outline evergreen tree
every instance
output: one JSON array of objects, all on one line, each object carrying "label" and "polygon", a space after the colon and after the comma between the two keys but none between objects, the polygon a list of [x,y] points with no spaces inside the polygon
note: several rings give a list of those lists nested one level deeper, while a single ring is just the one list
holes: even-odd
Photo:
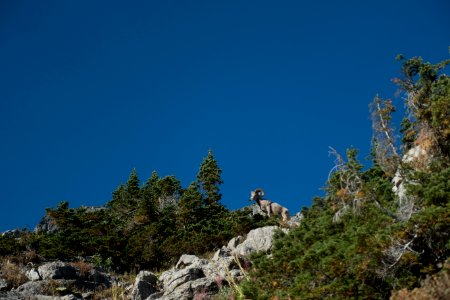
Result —
[{"label": "evergreen tree", "polygon": [[201,164],[200,169],[197,175],[197,180],[201,191],[204,196],[204,201],[205,205],[209,205],[218,204],[222,196],[219,191],[219,187],[223,182],[221,176],[222,170],[218,166],[217,162],[215,159],[211,150],[209,150],[207,156]]},{"label": "evergreen tree", "polygon": [[159,176],[156,171],[153,171],[150,178],[147,181],[144,185],[142,189],[142,190],[144,193],[149,192],[154,188],[159,179]]},{"label": "evergreen tree", "polygon": [[139,196],[140,190],[139,183],[139,179],[135,168],[133,168],[125,187],[128,194],[130,198],[136,198]]},{"label": "evergreen tree", "polygon": [[185,190],[180,198],[178,212],[180,219],[183,224],[192,224],[197,222],[198,213],[202,206],[202,194],[198,191],[198,187],[196,183],[192,182],[189,187]]},{"label": "evergreen tree", "polygon": [[135,221],[141,224],[148,224],[156,220],[158,213],[157,204],[156,185],[159,179],[159,177],[156,171],[153,171],[151,176],[144,185],[141,189],[140,194],[140,200],[138,203],[138,207],[137,212],[135,217]]},{"label": "evergreen tree", "polygon": [[114,205],[123,201],[125,193],[125,186],[122,184],[120,184],[116,189],[116,190],[112,192],[112,199],[108,204],[109,207],[111,207]]}]

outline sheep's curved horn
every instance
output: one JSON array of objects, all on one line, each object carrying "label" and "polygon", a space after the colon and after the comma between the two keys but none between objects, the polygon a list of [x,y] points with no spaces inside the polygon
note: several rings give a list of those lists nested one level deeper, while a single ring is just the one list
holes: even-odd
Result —
[{"label": "sheep's curved horn", "polygon": [[262,198],[265,194],[264,190],[262,188],[258,188],[254,190],[255,193],[259,193]]}]

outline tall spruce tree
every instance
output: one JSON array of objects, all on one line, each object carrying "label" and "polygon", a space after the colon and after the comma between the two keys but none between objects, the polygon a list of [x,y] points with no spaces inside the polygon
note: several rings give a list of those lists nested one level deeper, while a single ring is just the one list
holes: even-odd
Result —
[{"label": "tall spruce tree", "polygon": [[159,177],[156,171],[153,171],[150,178],[146,182],[143,186],[140,191],[140,200],[138,204],[137,215],[137,219],[143,224],[149,223],[154,221],[157,219],[158,211],[157,194],[155,190],[157,182],[159,181]]},{"label": "tall spruce tree", "polygon": [[193,181],[188,188],[184,191],[180,198],[178,208],[178,212],[180,219],[183,224],[191,224],[197,222],[199,210],[202,208],[202,194],[198,190],[198,185]]},{"label": "tall spruce tree", "polygon": [[221,176],[222,171],[219,167],[213,155],[212,150],[208,150],[208,155],[206,156],[201,164],[200,169],[197,175],[197,179],[200,189],[200,190],[204,197],[204,204],[207,205],[219,204],[222,195],[220,194],[219,190],[220,190],[219,186],[223,183]]},{"label": "tall spruce tree", "polygon": [[128,194],[130,198],[136,198],[139,196],[140,190],[139,183],[139,179],[135,168],[133,168],[125,187]]}]

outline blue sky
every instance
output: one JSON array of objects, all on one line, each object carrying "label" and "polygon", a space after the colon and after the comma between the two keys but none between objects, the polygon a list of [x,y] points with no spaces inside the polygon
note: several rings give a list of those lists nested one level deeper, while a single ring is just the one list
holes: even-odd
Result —
[{"label": "blue sky", "polygon": [[[363,162],[370,150],[371,128],[368,105],[377,93],[384,97],[393,97],[396,89],[390,80],[399,74],[400,65],[394,59],[399,52],[408,57],[420,55],[432,63],[448,58],[450,27],[449,1],[85,1],[0,1],[0,230],[35,226],[47,207],[53,207],[63,200],[69,201],[72,208],[82,205],[102,205],[110,199],[112,191],[136,168],[141,181],[145,181],[155,169],[161,176],[176,175],[185,187],[194,180],[203,158],[211,148],[223,172],[222,203],[232,209],[247,205],[250,189],[263,186],[268,197],[287,206],[293,213],[310,204],[313,196],[320,195],[334,160],[327,155],[329,145],[343,153],[350,145],[358,148]],[[401,99],[395,98],[396,103],[401,107]]]}]

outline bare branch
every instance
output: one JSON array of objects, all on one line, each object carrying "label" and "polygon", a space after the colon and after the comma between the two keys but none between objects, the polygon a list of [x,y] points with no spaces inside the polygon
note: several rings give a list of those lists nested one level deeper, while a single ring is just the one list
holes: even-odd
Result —
[{"label": "bare branch", "polygon": [[400,157],[395,144],[396,140],[396,136],[394,134],[394,130],[390,123],[391,115],[395,110],[391,100],[384,100],[376,96],[370,106],[372,117],[372,122],[374,141],[374,145],[375,155],[377,162],[384,171],[391,174],[394,174],[398,167],[400,162]]}]

